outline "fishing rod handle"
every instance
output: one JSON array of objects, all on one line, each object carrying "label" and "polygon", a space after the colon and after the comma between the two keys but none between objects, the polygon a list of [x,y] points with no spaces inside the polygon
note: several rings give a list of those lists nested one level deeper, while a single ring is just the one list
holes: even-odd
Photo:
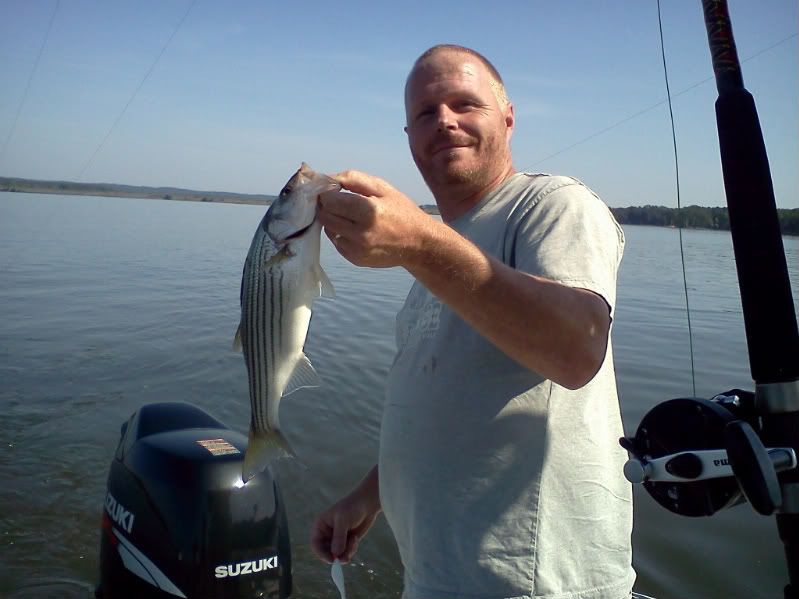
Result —
[{"label": "fishing rod handle", "polygon": [[743,88],[744,84],[731,24],[728,8],[726,0],[703,0],[702,2],[712,61],[718,90],[720,95]]}]

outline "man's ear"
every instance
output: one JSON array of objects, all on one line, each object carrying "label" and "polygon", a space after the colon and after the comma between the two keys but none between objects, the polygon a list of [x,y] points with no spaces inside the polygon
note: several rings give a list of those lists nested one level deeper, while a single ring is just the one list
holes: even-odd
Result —
[{"label": "man's ear", "polygon": [[511,138],[515,124],[515,115],[514,108],[513,104],[509,102],[506,109],[505,113],[506,135],[506,139],[509,140]]}]

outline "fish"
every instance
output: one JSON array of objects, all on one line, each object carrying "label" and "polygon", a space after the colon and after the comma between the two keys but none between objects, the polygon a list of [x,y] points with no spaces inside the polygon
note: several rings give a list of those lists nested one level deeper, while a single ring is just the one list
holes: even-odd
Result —
[{"label": "fish", "polygon": [[279,458],[296,456],[279,425],[279,406],[281,398],[301,388],[319,386],[319,377],[304,351],[314,300],[319,297],[335,297],[334,287],[320,265],[321,225],[317,219],[318,197],[322,192],[340,190],[340,184],[330,177],[314,172],[305,162],[285,185],[264,216],[255,232],[244,264],[240,293],[241,317],[234,339],[234,349],[242,351],[248,374],[251,413],[248,443],[242,468],[242,479],[245,483]]}]

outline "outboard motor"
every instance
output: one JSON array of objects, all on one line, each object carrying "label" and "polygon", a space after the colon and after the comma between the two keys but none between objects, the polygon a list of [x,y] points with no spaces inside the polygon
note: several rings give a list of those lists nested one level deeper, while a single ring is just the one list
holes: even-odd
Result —
[{"label": "outboard motor", "polygon": [[290,547],[285,508],[277,484],[267,470],[243,484],[241,474],[247,439],[196,407],[182,403],[159,403],[142,406],[122,427],[121,437],[109,474],[103,512],[100,554],[100,581],[95,593],[98,599],[236,598],[289,598],[292,588]]}]

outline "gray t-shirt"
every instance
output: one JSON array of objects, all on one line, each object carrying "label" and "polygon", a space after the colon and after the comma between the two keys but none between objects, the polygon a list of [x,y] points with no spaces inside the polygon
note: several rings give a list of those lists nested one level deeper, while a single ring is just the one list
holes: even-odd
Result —
[{"label": "gray t-shirt", "polygon": [[[610,344],[602,367],[590,383],[578,390],[568,390],[519,365],[474,330],[417,282],[397,317],[397,356],[390,372],[381,433],[379,467],[381,504],[397,541],[405,571],[404,599],[475,598],[618,599],[629,597],[635,576],[631,563],[632,497],[621,470],[627,457],[617,441],[623,435]],[[519,270],[602,295],[613,315],[617,271],[624,247],[624,235],[605,204],[579,181],[566,177],[517,173],[450,226],[490,255]]]}]

